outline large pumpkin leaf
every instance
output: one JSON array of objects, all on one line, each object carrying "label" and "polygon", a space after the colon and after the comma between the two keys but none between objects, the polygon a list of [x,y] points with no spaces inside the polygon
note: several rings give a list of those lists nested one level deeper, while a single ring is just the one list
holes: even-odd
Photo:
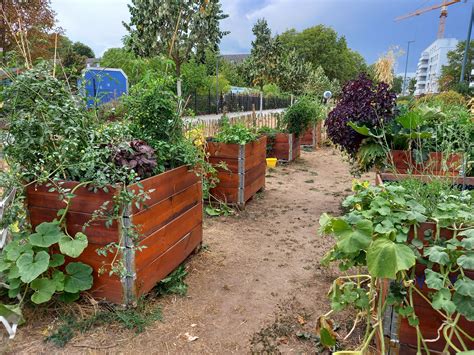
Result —
[{"label": "large pumpkin leaf", "polygon": [[30,234],[29,239],[32,245],[40,247],[49,247],[54,244],[57,243],[64,234],[61,230],[59,224],[56,222],[44,222],[39,225],[35,228],[36,233]]},{"label": "large pumpkin leaf", "polygon": [[6,261],[10,261],[14,262],[24,253],[31,252],[32,254],[32,246],[29,244],[21,244],[19,240],[13,240],[5,246],[3,254],[6,260]]},{"label": "large pumpkin leaf", "polygon": [[52,254],[51,257],[49,265],[49,267],[57,267],[63,265],[65,261],[65,259],[64,255],[58,254]]},{"label": "large pumpkin leaf", "polygon": [[450,262],[449,256],[445,250],[445,248],[440,246],[431,246],[433,247],[426,248],[424,252],[424,255],[429,258],[430,261],[442,265],[446,265]]},{"label": "large pumpkin leaf", "polygon": [[463,268],[465,269],[474,270],[474,252],[469,252],[465,254],[460,256],[457,260],[457,264]]},{"label": "large pumpkin leaf", "polygon": [[370,274],[375,277],[394,279],[396,278],[396,274],[400,271],[410,269],[415,263],[416,257],[412,250],[407,245],[395,243],[389,239],[383,238],[379,238],[371,243],[367,252],[367,264]]},{"label": "large pumpkin leaf", "polygon": [[468,229],[470,230],[466,230],[459,233],[459,236],[461,236],[464,238],[461,241],[461,245],[467,250],[474,250],[474,229]]},{"label": "large pumpkin leaf", "polygon": [[469,296],[461,295],[460,293],[456,292],[455,292],[453,297],[453,301],[456,306],[457,311],[463,315],[464,316],[470,321],[474,321],[474,298]]},{"label": "large pumpkin leaf", "polygon": [[85,234],[79,232],[75,234],[75,238],[71,238],[67,235],[63,235],[59,240],[59,245],[61,253],[73,258],[76,258],[80,256],[84,250],[88,245],[88,240]]},{"label": "large pumpkin leaf", "polygon": [[429,288],[436,290],[438,290],[444,287],[444,280],[443,275],[430,269],[426,269],[425,271],[426,279],[426,283]]},{"label": "large pumpkin leaf", "polygon": [[451,301],[451,293],[449,289],[445,288],[439,290],[433,295],[433,299],[432,304],[434,309],[447,311],[446,312],[450,315],[452,314],[456,311],[456,307],[455,302]]},{"label": "large pumpkin leaf", "polygon": [[471,279],[467,277],[463,277],[462,279],[459,279],[455,282],[454,287],[457,293],[461,294],[461,295],[470,297],[474,299],[474,280]]},{"label": "large pumpkin leaf", "polygon": [[64,285],[64,291],[71,293],[75,293],[87,290],[91,288],[93,280],[92,273],[92,268],[88,265],[78,262],[71,262],[66,267],[66,273]]},{"label": "large pumpkin leaf", "polygon": [[31,297],[31,299],[34,303],[39,304],[47,302],[51,299],[54,294],[56,290],[56,281],[46,278],[39,278],[32,281],[30,287],[35,291]]},{"label": "large pumpkin leaf", "polygon": [[372,240],[372,235],[373,231],[372,222],[368,220],[361,220],[356,223],[355,226],[351,226],[345,221],[341,219],[332,221],[333,230],[338,240],[337,245],[339,249],[345,253],[355,253],[361,250],[365,250],[370,244]]},{"label": "large pumpkin leaf", "polygon": [[34,255],[31,253],[26,253],[21,255],[18,259],[16,263],[18,268],[21,279],[24,283],[30,283],[48,269],[49,265],[50,255],[45,251],[41,251]]}]

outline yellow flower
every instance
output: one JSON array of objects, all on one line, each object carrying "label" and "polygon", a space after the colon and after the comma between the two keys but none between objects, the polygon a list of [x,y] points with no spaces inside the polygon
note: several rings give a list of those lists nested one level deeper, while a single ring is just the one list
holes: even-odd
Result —
[{"label": "yellow flower", "polygon": [[355,203],[355,209],[359,211],[361,211],[362,207],[358,202],[356,205]]}]

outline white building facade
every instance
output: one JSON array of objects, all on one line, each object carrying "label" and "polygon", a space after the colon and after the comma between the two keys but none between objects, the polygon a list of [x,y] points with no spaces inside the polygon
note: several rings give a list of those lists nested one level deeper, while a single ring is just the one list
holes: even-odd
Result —
[{"label": "white building facade", "polygon": [[448,52],[454,50],[458,44],[458,40],[454,38],[445,38],[441,39],[438,39],[422,52],[421,56],[418,63],[416,74],[417,83],[416,84],[415,95],[430,94],[439,92],[439,85],[438,81],[441,75],[442,67],[448,64],[447,56]]}]

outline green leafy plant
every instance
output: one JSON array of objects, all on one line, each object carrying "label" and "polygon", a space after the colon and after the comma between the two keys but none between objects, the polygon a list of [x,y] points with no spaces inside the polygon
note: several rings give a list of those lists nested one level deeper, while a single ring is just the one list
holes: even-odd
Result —
[{"label": "green leafy plant", "polygon": [[[341,270],[346,271],[355,267],[362,272],[355,275],[341,276],[334,281],[329,294],[333,310],[322,317],[327,317],[333,312],[351,308],[357,311],[355,325],[365,318],[367,326],[364,339],[358,350],[362,353],[367,350],[376,332],[383,334],[382,322],[386,308],[390,305],[415,328],[418,336],[418,351],[430,352],[428,344],[420,332],[420,324],[413,298],[415,292],[436,310],[440,311],[445,319],[441,329],[447,344],[445,350],[452,349],[456,351],[467,350],[462,340],[462,335],[472,341],[473,337],[458,325],[461,315],[472,321],[474,315],[474,294],[470,291],[472,281],[465,272],[474,269],[473,248],[474,217],[472,213],[474,206],[474,195],[466,190],[454,193],[451,187],[444,189],[439,187],[419,186],[413,191],[396,184],[372,187],[367,183],[356,182],[353,187],[355,193],[345,199],[343,206],[347,212],[343,217],[333,217],[323,214],[320,219],[321,233],[335,235],[336,244],[323,260],[324,264],[337,261]],[[415,282],[415,263],[425,266],[424,272],[428,286],[435,291],[429,295],[422,293]],[[417,226],[424,222],[434,223],[432,233],[420,239],[417,232]],[[385,297],[381,292],[385,279],[391,280],[390,293]],[[441,228],[448,228],[453,233],[452,238],[441,237]],[[438,190],[436,198],[429,199],[421,198]],[[452,341],[453,337],[461,341],[460,349]],[[385,344],[381,342],[381,352],[385,354]],[[363,273],[363,268],[367,268],[368,273]],[[414,237],[409,237],[412,230]],[[426,202],[428,209],[423,206]]]},{"label": "green leafy plant", "polygon": [[224,143],[229,144],[237,144],[244,145],[257,139],[258,139],[258,135],[248,128],[242,123],[230,124],[228,119],[224,118],[221,122],[221,126],[218,133],[214,136],[215,141]]},{"label": "green leafy plant", "polygon": [[185,279],[188,273],[184,265],[181,265],[169,275],[158,283],[153,292],[158,295],[177,294],[183,296],[187,293],[188,286],[185,282]]},{"label": "green leafy plant", "polygon": [[309,97],[301,97],[291,106],[286,110],[283,119],[283,123],[285,126],[287,131],[296,135],[299,136],[305,132],[311,123],[322,119],[322,112],[323,108],[321,104]]},{"label": "green leafy plant", "polygon": [[138,334],[142,332],[151,324],[156,321],[162,320],[162,313],[160,307],[145,307],[145,301],[141,299],[136,308],[124,309],[114,308],[110,307],[101,309],[88,317],[78,317],[71,313],[65,313],[61,315],[61,321],[55,332],[44,339],[60,348],[65,346],[79,333],[85,333],[98,326],[108,326],[112,323],[120,324],[125,329],[133,330]]}]

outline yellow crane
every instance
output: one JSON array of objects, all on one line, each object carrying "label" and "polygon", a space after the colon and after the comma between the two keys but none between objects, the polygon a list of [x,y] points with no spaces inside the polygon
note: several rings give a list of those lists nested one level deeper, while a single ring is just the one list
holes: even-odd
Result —
[{"label": "yellow crane", "polygon": [[430,11],[438,9],[441,9],[437,38],[439,39],[444,37],[446,21],[448,14],[448,9],[447,11],[448,6],[461,2],[461,0],[443,0],[443,3],[431,6],[426,8],[420,9],[412,13],[401,16],[396,18],[395,20],[398,21],[417,16]]}]

